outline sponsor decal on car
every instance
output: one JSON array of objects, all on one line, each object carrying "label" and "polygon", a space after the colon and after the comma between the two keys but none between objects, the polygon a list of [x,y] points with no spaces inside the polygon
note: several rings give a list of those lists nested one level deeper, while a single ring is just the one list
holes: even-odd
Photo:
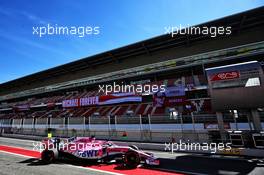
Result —
[{"label": "sponsor decal on car", "polygon": [[98,150],[91,150],[79,151],[78,149],[77,154],[77,156],[84,158],[88,158],[97,157],[98,155]]}]

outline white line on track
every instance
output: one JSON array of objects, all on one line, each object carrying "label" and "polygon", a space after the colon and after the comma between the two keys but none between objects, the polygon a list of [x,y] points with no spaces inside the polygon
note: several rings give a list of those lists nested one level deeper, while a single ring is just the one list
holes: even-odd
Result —
[{"label": "white line on track", "polygon": [[21,141],[26,142],[37,142],[34,140],[27,140],[14,138],[1,137],[1,139],[6,140],[10,140],[19,141],[23,142]]}]

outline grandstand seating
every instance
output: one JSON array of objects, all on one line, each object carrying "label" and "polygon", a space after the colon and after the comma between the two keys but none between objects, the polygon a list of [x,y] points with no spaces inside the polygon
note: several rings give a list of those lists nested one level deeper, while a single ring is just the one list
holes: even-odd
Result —
[{"label": "grandstand seating", "polygon": [[[22,101],[5,104],[0,105],[0,109],[9,108],[7,112],[1,112],[0,117],[3,118],[8,118],[33,117],[40,118],[52,116],[53,117],[59,117],[57,118],[68,116],[72,117],[91,116],[95,113],[100,116],[108,116],[110,115],[123,116],[127,115],[127,110],[131,113],[136,116],[140,115],[147,116],[145,115],[158,116],[167,115],[164,107],[159,107],[153,106],[153,102],[147,102],[132,104],[121,104],[101,106],[96,106],[73,108],[69,108],[63,109],[61,106],[62,101],[68,99],[73,99],[85,97],[98,96],[103,95],[101,91],[99,94],[98,90],[88,90],[84,89],[79,91],[72,91],[51,96],[47,97],[35,98],[30,98]],[[189,86],[199,86],[208,84],[204,75],[195,75],[193,76],[189,76],[176,78],[172,79],[162,80],[146,84],[157,84],[159,85],[164,84],[168,86],[172,86],[178,84],[184,84],[190,91]],[[200,112],[201,113],[210,113],[211,111],[210,100],[205,100]],[[15,111],[14,108],[16,106],[24,105],[27,104],[35,107],[30,109],[30,111]],[[195,104],[191,104],[192,108],[196,110]],[[51,107],[53,108],[45,108],[45,106]],[[37,108],[41,106],[43,108]],[[183,114],[187,112],[184,111]]]},{"label": "grandstand seating", "polygon": [[[16,112],[12,110],[8,113],[4,114],[0,114],[1,119],[2,118],[13,118],[26,117],[24,118],[31,117],[42,118],[51,116],[54,117],[63,117],[68,116],[72,117],[91,116],[95,113],[98,113],[100,117],[101,116],[110,116],[108,115],[125,116],[127,112],[127,111],[131,111],[136,116],[140,115],[147,116],[145,115],[158,116],[167,115],[165,111],[165,107],[157,107],[152,105],[154,104],[150,103],[141,103],[137,104],[120,104],[116,105],[98,106],[85,107],[62,109],[64,108],[57,108],[52,110],[48,109],[43,109],[42,107],[39,111],[37,108],[30,112],[30,111],[23,112],[19,111]],[[211,107],[210,100],[204,100],[203,104],[201,107],[200,111],[198,111],[198,113],[212,113],[211,111]],[[198,110],[195,105],[191,103],[192,109],[197,112],[197,110]],[[184,115],[187,112],[183,112]]]},{"label": "grandstand seating", "polygon": [[117,112],[112,115],[119,115],[117,116],[123,115],[124,115],[124,114],[126,111],[128,107],[128,105],[122,105],[124,106],[120,106],[120,108],[116,111]]},{"label": "grandstand seating", "polygon": [[155,109],[153,113],[150,115],[157,116],[155,115],[160,116],[165,114],[165,108],[163,107],[155,107]]},{"label": "grandstand seating", "polygon": [[135,112],[136,115],[143,114],[145,110],[145,108],[149,105],[145,104],[139,104]]}]

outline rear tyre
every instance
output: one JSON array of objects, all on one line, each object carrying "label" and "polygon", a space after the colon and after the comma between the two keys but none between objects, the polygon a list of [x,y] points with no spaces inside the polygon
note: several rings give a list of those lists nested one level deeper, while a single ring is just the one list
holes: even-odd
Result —
[{"label": "rear tyre", "polygon": [[49,150],[44,150],[41,154],[41,160],[45,163],[51,163],[55,161],[55,155],[53,151]]},{"label": "rear tyre", "polygon": [[136,168],[140,163],[140,158],[138,153],[133,151],[128,151],[130,152],[125,153],[124,160],[125,165],[130,168]]}]

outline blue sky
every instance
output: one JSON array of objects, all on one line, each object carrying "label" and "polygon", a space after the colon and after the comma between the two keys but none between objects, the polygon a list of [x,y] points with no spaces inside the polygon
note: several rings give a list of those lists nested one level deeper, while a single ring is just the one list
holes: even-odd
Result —
[{"label": "blue sky", "polygon": [[[212,0],[129,0],[37,0],[0,0],[0,66],[0,83],[6,82],[17,78],[85,57],[91,55],[95,54],[163,34],[165,26],[175,26],[191,24],[197,24],[264,5],[264,0],[220,0],[216,1]],[[63,26],[100,26],[100,35],[90,35],[81,38],[77,36],[57,35],[52,35],[41,37],[32,34],[33,27],[47,25],[47,24]]]}]

